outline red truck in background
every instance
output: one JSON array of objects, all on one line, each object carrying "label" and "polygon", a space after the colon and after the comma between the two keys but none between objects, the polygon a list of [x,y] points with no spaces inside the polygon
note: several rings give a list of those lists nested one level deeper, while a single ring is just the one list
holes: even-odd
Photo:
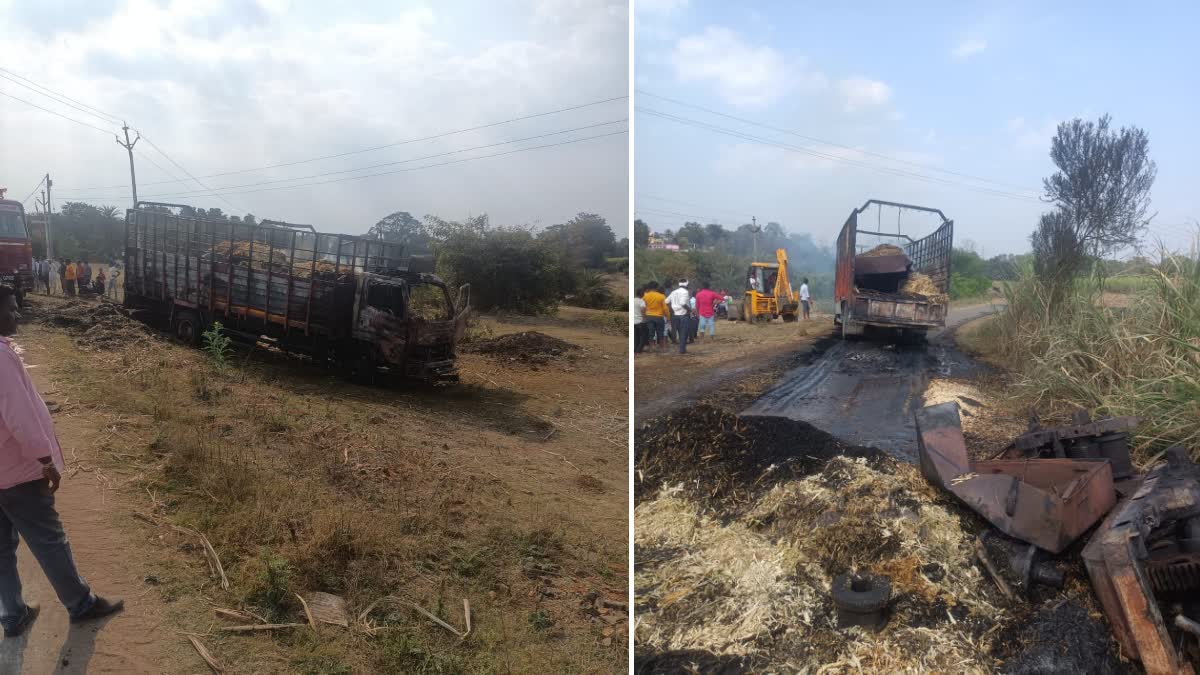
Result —
[{"label": "red truck in background", "polygon": [[22,204],[14,200],[0,199],[0,284],[11,285],[16,289],[18,304],[23,304],[25,294],[32,291],[34,286],[32,251],[32,240]]}]

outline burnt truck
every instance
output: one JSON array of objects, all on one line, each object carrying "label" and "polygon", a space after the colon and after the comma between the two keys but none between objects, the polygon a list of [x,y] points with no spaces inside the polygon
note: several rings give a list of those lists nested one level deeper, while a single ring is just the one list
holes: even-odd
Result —
[{"label": "burnt truck", "polygon": [[469,310],[469,284],[459,288],[453,299],[446,284],[431,272],[430,259],[407,256],[403,244],[358,236],[317,232],[313,227],[266,220],[253,224],[186,215],[188,208],[177,204],[140,202],[126,213],[124,265],[125,307],[149,312],[183,342],[198,346],[204,333],[219,321],[223,332],[235,340],[272,345],[284,351],[310,356],[315,363],[338,366],[357,376],[373,379],[379,373],[432,381],[456,379],[455,346],[464,333]]},{"label": "burnt truck", "polygon": [[[850,214],[838,237],[835,284],[835,322],[840,325],[843,338],[849,334],[865,332],[867,328],[899,330],[905,338],[921,340],[929,328],[944,328],[947,309],[953,235],[953,223],[939,209],[871,199]],[[895,233],[860,228],[860,216],[872,206],[933,213],[940,217],[942,223],[932,234],[915,240],[900,231],[899,223]],[[859,234],[896,240],[897,246],[883,245],[866,252],[859,251],[858,238]]]}]

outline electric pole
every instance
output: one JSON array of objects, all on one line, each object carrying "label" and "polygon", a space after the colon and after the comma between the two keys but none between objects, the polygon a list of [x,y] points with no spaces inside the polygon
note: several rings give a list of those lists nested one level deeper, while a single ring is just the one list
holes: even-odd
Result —
[{"label": "electric pole", "polygon": [[132,143],[129,139],[128,131],[130,129],[125,122],[123,128],[125,139],[123,143],[119,137],[115,137],[117,143],[126,149],[128,154],[131,178],[131,182],[133,202],[133,208],[136,208],[138,200],[137,196],[136,179],[134,163],[132,152],[133,147],[140,138],[140,133],[135,131],[136,136]]},{"label": "electric pole", "polygon": [[758,262],[757,249],[757,234],[759,229],[756,223],[756,217],[752,216],[752,239],[753,255],[752,262]]},{"label": "electric pole", "polygon": [[46,216],[45,232],[46,244],[46,259],[52,258],[51,229],[51,193],[52,181],[48,172],[45,177],[45,182],[46,188],[43,192],[43,198],[44,202],[43,206]]}]

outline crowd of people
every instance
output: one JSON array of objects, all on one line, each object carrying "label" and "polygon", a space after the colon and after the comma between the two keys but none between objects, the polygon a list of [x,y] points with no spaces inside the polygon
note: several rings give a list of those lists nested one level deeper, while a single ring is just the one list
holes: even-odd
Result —
[{"label": "crowd of people", "polygon": [[33,262],[33,269],[35,280],[35,291],[50,295],[59,295],[70,297],[81,295],[92,295],[117,299],[117,282],[121,274],[121,269],[116,261],[109,262],[108,266],[91,264],[84,260],[73,260],[68,258],[46,259],[36,258]]},{"label": "crowd of people", "polygon": [[[698,340],[715,338],[717,317],[727,317],[734,300],[726,290],[714,291],[702,282],[694,295],[690,290],[690,281],[686,278],[677,280],[675,288],[663,288],[656,280],[636,289],[632,305],[632,320],[634,332],[634,352],[639,355],[647,350],[662,351],[670,343],[678,346],[678,353],[686,353],[688,344]],[[810,318],[810,296],[808,279],[804,278],[799,289],[803,321]]]},{"label": "crowd of people", "polygon": [[716,333],[716,319],[727,314],[732,298],[725,290],[715,291],[702,284],[700,289],[693,294],[689,289],[690,281],[681,278],[674,289],[663,289],[655,280],[636,290],[633,303],[634,351],[639,354],[644,352],[647,347],[661,351],[669,343],[677,345],[680,353],[686,353],[687,345],[707,336],[712,339]]}]

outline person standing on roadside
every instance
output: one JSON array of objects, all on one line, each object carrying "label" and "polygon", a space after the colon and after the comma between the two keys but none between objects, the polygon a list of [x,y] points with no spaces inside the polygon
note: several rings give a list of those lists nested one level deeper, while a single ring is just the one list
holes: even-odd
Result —
[{"label": "person standing on roadside", "polygon": [[666,336],[666,323],[669,318],[665,295],[659,291],[659,284],[655,281],[649,281],[642,297],[646,304],[645,315],[648,333],[648,344],[654,344],[659,349],[665,344]]},{"label": "person standing on roadside", "polygon": [[705,286],[695,295],[698,317],[698,335],[703,336],[706,329],[709,337],[715,337],[715,307],[723,301],[723,297]]},{"label": "person standing on roadside", "polygon": [[802,317],[805,321],[810,318],[810,296],[808,282],[808,278],[803,278],[799,291],[802,308]]},{"label": "person standing on roadside", "polygon": [[688,281],[685,277],[678,282],[678,287],[666,298],[671,312],[672,328],[678,338],[680,355],[686,353],[686,348],[691,332],[691,322],[690,315],[691,311],[690,296],[688,289]]},{"label": "person standing on roadside", "polygon": [[644,292],[644,287],[640,287],[636,289],[632,302],[631,315],[633,326],[634,348],[634,354],[641,354],[647,342],[646,336],[648,331],[645,319],[645,314],[646,304],[642,296]]},{"label": "person standing on roadside", "polygon": [[48,410],[9,339],[16,332],[20,316],[13,287],[0,286],[0,621],[6,637],[20,636],[40,613],[40,605],[23,600],[16,555],[19,539],[24,539],[74,624],[119,612],[125,606],[122,600],[111,601],[96,595],[77,571],[70,545],[55,507],[54,494],[60,486],[63,457]]},{"label": "person standing on roadside", "polygon": [[67,258],[64,273],[64,295],[71,297],[75,296],[76,292],[76,282],[78,274],[78,267],[69,259]]},{"label": "person standing on roadside", "polygon": [[116,261],[114,260],[110,262],[108,270],[108,280],[106,288],[106,295],[110,296],[115,302],[117,299],[117,280],[119,273]]}]

